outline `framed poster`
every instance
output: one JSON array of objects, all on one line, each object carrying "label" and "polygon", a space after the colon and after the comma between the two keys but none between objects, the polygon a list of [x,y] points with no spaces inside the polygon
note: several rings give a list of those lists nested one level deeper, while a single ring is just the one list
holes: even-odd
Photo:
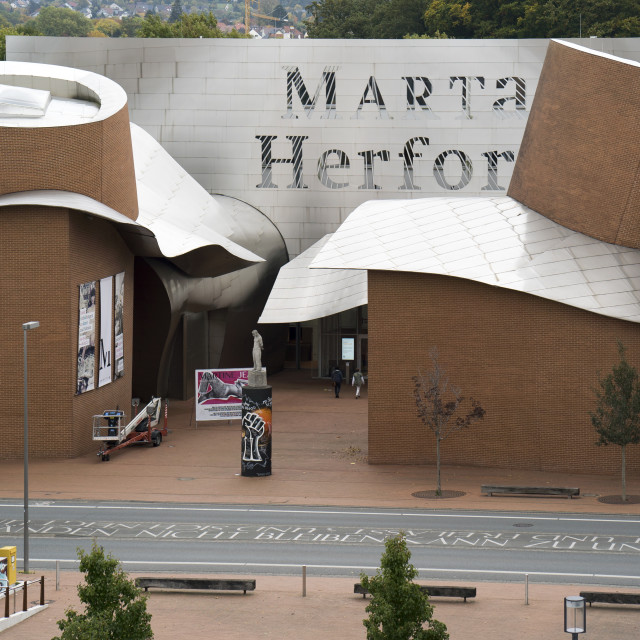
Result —
[{"label": "framed poster", "polygon": [[342,338],[342,360],[354,360],[355,354],[355,338]]},{"label": "framed poster", "polygon": [[206,369],[196,370],[196,421],[221,420],[242,419],[242,388],[248,384],[248,376],[249,368],[245,369]]},{"label": "framed poster", "polygon": [[125,273],[122,272],[115,275],[114,310],[114,328],[115,350],[115,377],[118,378],[124,375],[124,336],[123,323],[124,319],[123,315],[124,307],[124,279]]},{"label": "framed poster", "polygon": [[95,338],[96,282],[94,281],[79,285],[79,314],[77,368],[77,380],[76,393],[80,394],[94,389],[95,383]]}]

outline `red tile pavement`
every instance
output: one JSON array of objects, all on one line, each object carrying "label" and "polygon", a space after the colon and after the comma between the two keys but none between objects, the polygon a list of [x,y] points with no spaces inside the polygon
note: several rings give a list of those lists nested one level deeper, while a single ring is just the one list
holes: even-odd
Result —
[{"label": "red tile pavement", "polygon": [[[438,500],[413,497],[413,493],[435,488],[435,469],[431,466],[368,465],[366,461],[367,441],[367,387],[363,389],[363,400],[355,400],[352,388],[347,386],[337,400],[328,382],[314,379],[306,372],[287,371],[271,376],[274,407],[273,475],[265,478],[240,477],[240,423],[195,423],[193,402],[171,402],[169,410],[169,435],[159,448],[135,446],[113,454],[110,462],[103,462],[93,453],[74,459],[30,460],[30,499],[35,500],[126,500],[388,507],[419,509],[467,509],[557,511],[577,513],[640,514],[640,504],[614,505],[600,503],[597,497],[620,494],[620,478],[590,474],[572,475],[512,470],[443,466],[443,489],[464,492],[462,497]],[[259,577],[256,591],[247,595],[153,592],[149,600],[157,640],[179,637],[203,638],[296,637],[305,639],[366,637],[362,624],[365,602],[353,593],[353,580],[308,577],[307,597],[302,599],[300,578]],[[524,605],[524,586],[477,582],[478,598],[467,603],[435,598],[436,616],[449,626],[452,637],[480,640],[569,638],[562,630],[562,597],[578,593],[580,587],[530,584],[528,607]],[[64,571],[62,591],[54,591],[50,573],[45,572],[50,581],[46,591],[51,607],[1,635],[4,640],[51,638],[57,632],[55,622],[73,600],[78,574]],[[588,637],[626,640],[640,635],[640,607],[603,605],[588,610]],[[582,495],[576,499],[545,497],[490,497],[480,494],[480,485],[488,483],[579,487]],[[4,461],[0,498],[21,498],[23,482],[21,461]],[[640,477],[628,480],[628,494],[640,496]]]}]

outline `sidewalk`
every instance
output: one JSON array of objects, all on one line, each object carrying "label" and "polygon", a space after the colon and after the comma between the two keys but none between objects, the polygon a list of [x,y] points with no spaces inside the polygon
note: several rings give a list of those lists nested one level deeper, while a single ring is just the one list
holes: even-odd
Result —
[{"label": "sidewalk", "polygon": [[[240,423],[195,423],[193,402],[172,402],[169,409],[169,434],[160,447],[130,447],[114,454],[109,462],[103,462],[93,453],[71,460],[30,460],[30,500],[124,500],[350,506],[411,509],[469,509],[551,511],[620,515],[640,513],[640,504],[602,504],[597,497],[620,494],[619,476],[571,475],[512,470],[443,466],[442,474],[443,489],[464,492],[464,496],[448,499],[415,498],[412,493],[435,489],[435,468],[430,466],[371,466],[366,463],[367,439],[367,387],[363,387],[363,399],[356,401],[347,385],[337,401],[328,381],[314,380],[298,372],[286,371],[271,377],[274,407],[273,476],[263,478],[240,477]],[[353,594],[353,579],[320,578],[308,575],[306,599],[301,596],[301,578],[258,577],[256,591],[247,595],[153,592],[148,599],[156,640],[180,637],[242,639],[250,637],[320,639],[364,638],[365,600]],[[562,597],[579,593],[580,587],[529,584],[529,606],[524,606],[524,584],[476,583],[479,597],[465,604],[457,600],[434,599],[435,617],[448,625],[452,639],[497,640],[553,640],[563,638]],[[74,572],[62,572],[62,589],[55,592],[55,575],[45,571],[48,581],[46,595],[50,608],[2,634],[2,640],[52,638],[57,632],[56,622],[71,603],[78,607],[74,589],[80,576]],[[640,635],[640,606],[597,605],[588,610],[586,639],[625,640]],[[480,494],[481,484],[506,484],[576,486],[582,491],[579,499],[544,497],[490,497]],[[22,461],[3,462],[1,498],[23,498]],[[640,495],[640,478],[628,479],[628,495]]]},{"label": "sidewalk", "polygon": [[[195,640],[249,640],[253,638],[272,640],[365,640],[366,634],[362,622],[368,601],[353,593],[353,579],[307,577],[307,597],[301,597],[301,578],[258,577],[256,592],[243,593],[156,591],[149,594],[148,607],[156,640],[172,640],[188,638]],[[524,604],[524,588],[522,584],[478,583],[477,598],[466,603],[459,599],[433,599],[434,617],[447,625],[452,640],[571,640],[563,631],[563,597],[579,593],[575,587],[529,584],[529,606]],[[2,640],[48,640],[59,632],[55,622],[64,616],[65,608],[71,605],[79,607],[74,588],[78,578],[76,573],[62,572],[61,591],[55,591],[55,575],[45,572],[50,581],[47,587],[49,608],[1,634]],[[587,631],[580,640],[634,640],[640,633],[640,606],[596,605],[587,609]]]},{"label": "sidewalk", "polygon": [[[312,379],[303,373],[287,371],[269,377],[273,387],[274,427],[272,476],[263,478],[240,477],[241,438],[239,421],[195,423],[193,401],[169,403],[169,434],[160,447],[133,446],[112,454],[110,462],[101,462],[94,452],[75,459],[32,459],[29,464],[29,495],[32,500],[131,500],[352,506],[428,509],[432,508],[549,511],[563,510],[582,513],[639,514],[640,504],[611,505],[598,502],[597,497],[620,494],[620,475],[570,475],[557,473],[447,466],[442,466],[442,485],[445,490],[463,491],[466,495],[451,499],[415,498],[412,493],[435,489],[435,466],[368,465],[366,461],[367,445],[367,386],[363,387],[363,399],[355,401],[351,387],[344,386],[340,399],[335,399],[329,381]],[[506,484],[576,486],[582,491],[579,499],[545,497],[488,497],[480,493],[481,484]],[[1,498],[21,498],[23,490],[23,468],[21,460],[3,461],[3,476],[0,492]],[[640,478],[628,479],[628,495],[640,495]]]}]

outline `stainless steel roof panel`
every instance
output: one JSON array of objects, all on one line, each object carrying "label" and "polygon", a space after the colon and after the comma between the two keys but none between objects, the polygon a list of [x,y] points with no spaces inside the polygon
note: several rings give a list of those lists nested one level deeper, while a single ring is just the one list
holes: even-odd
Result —
[{"label": "stainless steel roof panel", "polygon": [[[309,269],[309,264],[331,236],[327,235],[304,252],[282,267],[258,323],[279,323],[302,322],[344,311],[367,303],[367,270],[313,269]],[[365,250],[356,259],[364,261],[368,258]],[[339,255],[339,251],[335,251],[335,256]],[[344,251],[348,249],[347,241]]]},{"label": "stainless steel roof panel", "polygon": [[640,282],[640,251],[599,241],[561,226],[507,196],[479,198],[431,198],[416,200],[371,201],[359,206],[324,244],[310,264],[311,269],[369,269],[444,274],[520,291],[605,315],[635,322],[640,321],[640,296],[635,294]]}]

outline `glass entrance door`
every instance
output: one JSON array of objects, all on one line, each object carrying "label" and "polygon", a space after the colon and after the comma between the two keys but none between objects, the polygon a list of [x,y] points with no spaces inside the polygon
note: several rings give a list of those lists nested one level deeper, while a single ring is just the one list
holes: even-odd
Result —
[{"label": "glass entrance door", "polygon": [[368,371],[368,335],[358,335],[357,366],[361,372],[366,375]]}]

